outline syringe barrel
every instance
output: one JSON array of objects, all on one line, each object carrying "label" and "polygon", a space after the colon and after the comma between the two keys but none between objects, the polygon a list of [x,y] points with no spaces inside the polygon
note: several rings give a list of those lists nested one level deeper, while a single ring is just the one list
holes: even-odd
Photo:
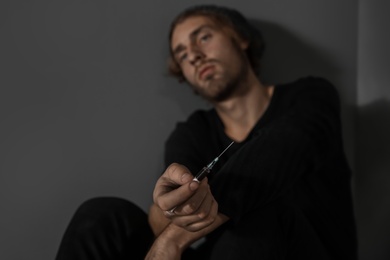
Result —
[{"label": "syringe barrel", "polygon": [[199,182],[202,180],[210,173],[211,169],[207,167],[203,167],[194,178],[193,180]]}]

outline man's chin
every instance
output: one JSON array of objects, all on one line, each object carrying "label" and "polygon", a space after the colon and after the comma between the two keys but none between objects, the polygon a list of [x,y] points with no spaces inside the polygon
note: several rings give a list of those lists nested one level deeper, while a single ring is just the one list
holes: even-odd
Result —
[{"label": "man's chin", "polygon": [[202,82],[198,82],[197,86],[192,85],[192,87],[195,93],[199,95],[203,98],[213,103],[223,101],[227,99],[231,91],[229,89],[226,85],[225,83],[220,80],[213,78],[211,80],[207,80]]},{"label": "man's chin", "polygon": [[224,91],[220,91],[220,92],[213,93],[207,92],[197,92],[202,98],[212,103],[216,103],[225,101],[231,97],[230,93]]}]

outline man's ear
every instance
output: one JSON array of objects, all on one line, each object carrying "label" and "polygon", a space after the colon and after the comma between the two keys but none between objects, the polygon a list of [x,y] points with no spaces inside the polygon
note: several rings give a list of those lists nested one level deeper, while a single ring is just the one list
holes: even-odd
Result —
[{"label": "man's ear", "polygon": [[249,45],[249,41],[247,40],[245,40],[238,36],[233,36],[233,39],[232,39],[237,47],[241,49],[242,51],[246,51],[248,49]]},{"label": "man's ear", "polygon": [[231,37],[231,38],[234,42],[241,50],[245,51],[248,49],[249,45],[249,40],[244,39],[235,32],[232,28],[228,27],[224,27],[223,29],[226,34]]},{"label": "man's ear", "polygon": [[249,42],[248,40],[238,39],[238,42],[241,49],[245,51],[246,50],[247,50],[249,46]]}]

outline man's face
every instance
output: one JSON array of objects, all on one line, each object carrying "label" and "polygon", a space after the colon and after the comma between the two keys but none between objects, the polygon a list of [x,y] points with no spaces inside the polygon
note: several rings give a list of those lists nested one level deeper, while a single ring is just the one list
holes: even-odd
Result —
[{"label": "man's face", "polygon": [[241,82],[247,74],[249,64],[246,58],[244,51],[247,46],[246,42],[239,40],[234,41],[229,33],[214,22],[209,18],[202,16],[194,16],[186,19],[175,27],[171,39],[171,47],[174,58],[179,65],[185,78],[195,91],[206,99],[212,102],[218,102],[226,100],[236,92]]}]

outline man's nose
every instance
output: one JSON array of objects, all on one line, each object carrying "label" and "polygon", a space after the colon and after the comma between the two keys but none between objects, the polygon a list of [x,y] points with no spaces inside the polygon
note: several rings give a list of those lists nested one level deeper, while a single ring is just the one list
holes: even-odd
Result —
[{"label": "man's nose", "polygon": [[201,61],[204,57],[204,55],[202,51],[196,46],[191,46],[191,47],[188,53],[189,57],[189,62],[193,65],[195,65]]}]

